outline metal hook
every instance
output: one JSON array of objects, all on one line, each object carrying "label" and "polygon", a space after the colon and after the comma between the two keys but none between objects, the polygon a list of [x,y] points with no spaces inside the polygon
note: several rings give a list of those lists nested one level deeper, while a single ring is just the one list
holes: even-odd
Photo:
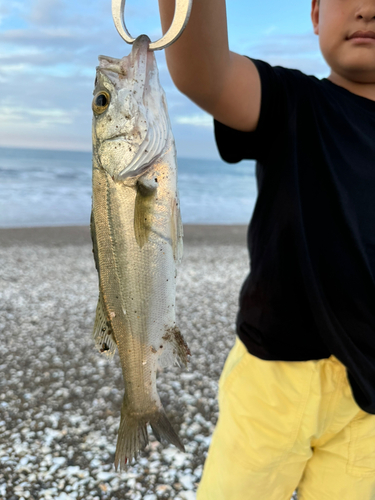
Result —
[{"label": "metal hook", "polygon": [[[192,5],[192,0],[176,0],[174,16],[170,27],[163,37],[156,41],[149,44],[149,50],[160,50],[169,46],[180,37],[188,22]],[[125,24],[124,16],[125,0],[112,0],[112,14],[115,26],[119,34],[127,43],[132,44],[135,40],[128,31]]]}]

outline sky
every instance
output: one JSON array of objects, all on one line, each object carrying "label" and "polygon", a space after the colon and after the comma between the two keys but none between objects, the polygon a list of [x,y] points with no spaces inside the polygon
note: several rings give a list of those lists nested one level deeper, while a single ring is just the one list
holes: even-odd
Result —
[{"label": "sky", "polygon": [[[122,40],[112,23],[111,0],[0,0],[0,146],[81,151],[91,151],[92,93],[99,54],[120,58],[130,53],[131,47]],[[229,50],[277,65],[300,70],[321,79],[329,75],[329,69],[320,52],[318,36],[314,34],[310,16],[311,0],[265,0],[226,0]],[[219,159],[214,137],[212,117],[178,91],[169,75],[163,51],[156,51],[160,81],[166,93],[170,118],[179,157]],[[162,36],[157,0],[127,0],[125,9],[126,25],[134,38],[145,32],[153,42]]]}]

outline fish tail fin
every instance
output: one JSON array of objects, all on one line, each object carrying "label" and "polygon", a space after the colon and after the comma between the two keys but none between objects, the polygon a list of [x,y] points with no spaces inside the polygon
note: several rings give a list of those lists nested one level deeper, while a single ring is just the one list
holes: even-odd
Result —
[{"label": "fish tail fin", "polygon": [[149,422],[155,436],[160,443],[162,438],[174,445],[179,449],[184,452],[185,452],[184,446],[181,442],[177,434],[174,430],[165,412],[163,407],[159,407],[159,411],[156,412],[150,417]]},{"label": "fish tail fin", "polygon": [[139,413],[132,414],[127,408],[124,399],[121,415],[121,419],[117,442],[115,457],[115,466],[116,472],[120,464],[120,470],[127,470],[127,464],[131,462],[132,458],[137,458],[138,452],[146,447],[149,442],[147,428],[147,423],[149,423],[158,442],[163,438],[167,441],[173,444],[182,451],[186,451],[178,436],[174,430],[162,406],[156,411],[139,419]]},{"label": "fish tail fin", "polygon": [[117,442],[115,457],[115,464],[114,462],[116,472],[120,464],[120,470],[127,470],[127,464],[131,462],[132,458],[137,458],[138,452],[146,447],[149,442],[147,428],[147,417],[140,418],[139,413],[135,412],[133,413],[128,410],[125,399],[124,400],[121,413],[121,419]]}]

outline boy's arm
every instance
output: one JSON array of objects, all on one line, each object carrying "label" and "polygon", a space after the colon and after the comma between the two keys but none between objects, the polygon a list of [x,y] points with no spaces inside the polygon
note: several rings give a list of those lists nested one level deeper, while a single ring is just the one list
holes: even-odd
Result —
[{"label": "boy's arm", "polygon": [[[234,52],[229,51],[228,42],[225,0],[194,0],[189,21],[181,37],[170,46],[165,49],[168,68],[173,81],[179,90],[216,119],[227,126],[243,131],[254,131],[257,126],[260,114],[261,94],[261,84],[259,74],[253,62],[249,59]],[[159,6],[163,35],[168,30],[173,19],[175,0],[159,0]]]}]

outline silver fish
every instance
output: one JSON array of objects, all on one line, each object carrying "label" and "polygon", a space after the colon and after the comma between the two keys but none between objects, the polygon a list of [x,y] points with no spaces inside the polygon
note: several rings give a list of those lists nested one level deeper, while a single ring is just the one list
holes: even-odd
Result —
[{"label": "silver fish", "polygon": [[124,468],[149,442],[147,428],[149,423],[157,440],[164,439],[184,451],[184,447],[166,415],[156,388],[156,368],[170,366],[181,361],[186,367],[190,351],[175,322],[176,265],[181,261],[183,232],[180,214],[177,184],[176,150],[169,119],[165,94],[160,84],[154,52],[148,50],[149,38],[142,34],[133,44],[131,54],[120,59],[99,55],[93,102],[93,162],[91,230],[95,262],[99,277],[99,297],[93,334],[97,349],[111,357],[118,348],[125,388],[114,466]]}]

